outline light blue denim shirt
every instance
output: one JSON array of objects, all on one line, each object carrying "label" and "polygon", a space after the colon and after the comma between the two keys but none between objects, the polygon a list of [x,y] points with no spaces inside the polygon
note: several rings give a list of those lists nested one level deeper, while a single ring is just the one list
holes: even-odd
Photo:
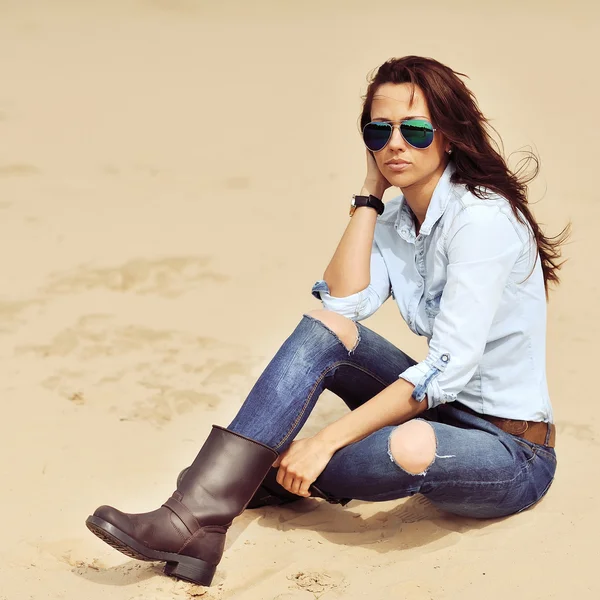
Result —
[{"label": "light blue denim shirt", "polygon": [[371,282],[366,289],[344,298],[332,297],[325,281],[316,281],[312,294],[322,300],[323,307],[357,321],[370,317],[392,294],[405,321],[413,332],[427,337],[429,348],[428,357],[398,375],[414,385],[413,397],[420,402],[427,396],[429,407],[457,400],[482,414],[514,419],[553,422],[546,377],[546,301],[541,263],[530,228],[516,219],[507,200],[497,195],[483,201],[468,191],[464,185],[450,182],[455,167],[449,162],[435,189],[420,231],[416,236],[412,214],[402,195],[388,201],[376,225],[370,265]]}]

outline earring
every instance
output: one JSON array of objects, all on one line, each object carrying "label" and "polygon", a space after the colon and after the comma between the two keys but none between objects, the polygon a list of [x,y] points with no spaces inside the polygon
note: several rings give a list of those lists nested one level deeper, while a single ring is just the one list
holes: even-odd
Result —
[{"label": "earring", "polygon": [[452,148],[451,148],[447,150],[447,154],[450,154],[448,155],[452,154]]}]

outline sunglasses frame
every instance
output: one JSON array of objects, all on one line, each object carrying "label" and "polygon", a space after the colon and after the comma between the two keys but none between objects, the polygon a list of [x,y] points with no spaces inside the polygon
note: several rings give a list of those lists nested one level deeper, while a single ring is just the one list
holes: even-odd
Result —
[{"label": "sunglasses frame", "polygon": [[430,144],[424,148],[420,148],[410,143],[403,134],[401,128],[401,124],[413,121],[424,121],[430,124],[434,135],[437,130],[438,129],[433,127],[432,123],[425,119],[405,119],[397,124],[387,121],[368,121],[363,128],[362,132],[363,144],[364,142],[364,132],[368,125],[375,124],[383,124],[391,127],[391,132],[388,139],[383,147],[378,150],[371,150],[365,145],[370,152],[379,152],[385,148],[389,143],[393,134],[394,128],[398,128],[401,136],[406,143],[413,148],[420,150],[425,150],[431,146],[434,140],[433,137]]}]

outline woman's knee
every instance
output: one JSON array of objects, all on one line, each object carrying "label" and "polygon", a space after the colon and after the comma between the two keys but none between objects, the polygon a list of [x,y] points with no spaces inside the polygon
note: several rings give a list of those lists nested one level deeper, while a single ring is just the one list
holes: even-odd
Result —
[{"label": "woman's knee", "polygon": [[327,328],[333,332],[344,345],[348,351],[352,351],[357,346],[359,337],[358,329],[356,323],[350,319],[332,311],[321,309],[316,309],[306,313],[306,315],[324,324]]},{"label": "woman's knee", "polygon": [[432,426],[426,421],[419,419],[414,419],[395,428],[391,433],[389,442],[390,458],[405,471],[414,475],[424,474],[435,459],[436,447],[436,437]]}]

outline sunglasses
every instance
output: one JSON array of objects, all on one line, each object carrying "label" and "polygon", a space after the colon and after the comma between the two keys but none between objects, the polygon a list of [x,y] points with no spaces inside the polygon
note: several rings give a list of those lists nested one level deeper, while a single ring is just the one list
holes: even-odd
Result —
[{"label": "sunglasses", "polygon": [[[406,143],[415,148],[420,149],[425,149],[433,143],[435,129],[430,122],[420,119],[410,119],[401,122],[398,127],[401,134]],[[367,148],[373,152],[377,152],[383,149],[388,143],[392,136],[395,125],[388,122],[374,122],[367,123],[363,129],[363,139]]]}]

